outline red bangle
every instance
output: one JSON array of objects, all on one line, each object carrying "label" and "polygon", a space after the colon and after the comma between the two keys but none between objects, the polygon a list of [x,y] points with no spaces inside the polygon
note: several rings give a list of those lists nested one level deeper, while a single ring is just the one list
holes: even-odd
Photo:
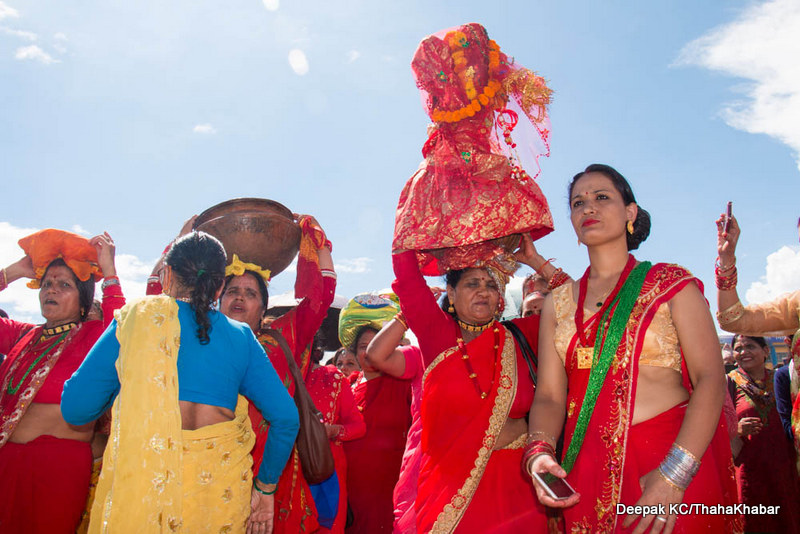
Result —
[{"label": "red bangle", "polygon": [[332,242],[328,239],[326,239],[324,243],[323,247],[328,249],[330,253],[331,251],[332,253]]}]

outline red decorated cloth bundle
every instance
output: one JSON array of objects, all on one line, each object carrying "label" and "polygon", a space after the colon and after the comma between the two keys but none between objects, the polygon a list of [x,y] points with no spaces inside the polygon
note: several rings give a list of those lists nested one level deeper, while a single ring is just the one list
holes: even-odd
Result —
[{"label": "red decorated cloth bundle", "polygon": [[[393,250],[416,250],[423,275],[441,274],[449,270],[483,265],[490,261],[507,274],[516,267],[509,253],[519,244],[519,235],[529,233],[535,240],[552,231],[553,221],[546,199],[534,179],[538,174],[538,156],[549,155],[549,121],[546,109],[551,93],[544,80],[529,70],[514,64],[489,37],[481,25],[474,23],[430,36],[419,45],[412,62],[412,69],[424,99],[427,113],[434,122],[422,151],[425,159],[402,190],[396,214]],[[532,177],[524,170],[512,136],[512,130],[522,146],[532,154],[537,172]]]}]

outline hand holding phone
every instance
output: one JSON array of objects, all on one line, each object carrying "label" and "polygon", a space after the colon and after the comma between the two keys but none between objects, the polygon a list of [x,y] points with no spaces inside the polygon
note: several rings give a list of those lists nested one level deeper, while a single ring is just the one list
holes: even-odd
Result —
[{"label": "hand holding phone", "polygon": [[723,230],[725,234],[729,233],[732,216],[732,203],[730,200],[727,204],[726,214],[724,220],[724,226]]},{"label": "hand holding phone", "polygon": [[566,500],[576,493],[575,491],[565,479],[559,478],[548,472],[537,473],[536,471],[530,474],[542,487],[547,494],[547,495],[556,500]]}]

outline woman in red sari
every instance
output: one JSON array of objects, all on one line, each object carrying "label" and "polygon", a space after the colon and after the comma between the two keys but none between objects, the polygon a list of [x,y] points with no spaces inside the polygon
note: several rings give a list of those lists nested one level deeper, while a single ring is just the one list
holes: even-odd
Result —
[{"label": "woman in red sari", "polygon": [[333,367],[320,365],[321,351],[319,351],[313,363],[313,367],[306,377],[305,385],[315,405],[321,412],[329,438],[335,464],[339,487],[338,511],[330,529],[319,528],[321,532],[340,534],[344,532],[347,513],[347,491],[346,487],[347,465],[343,443],[360,438],[365,435],[366,429],[363,417],[357,407],[349,382],[341,372]]},{"label": "woman in red sari", "polygon": [[108,233],[91,239],[55,230],[44,230],[21,240],[20,244],[27,254],[24,258],[0,271],[0,290],[18,278],[32,278],[31,287],[40,287],[39,297],[45,324],[36,325],[0,318],[0,353],[9,354],[0,368],[0,413],[2,418],[0,432],[0,526],[1,532],[66,533],[75,532],[86,506],[92,467],[92,440],[95,426],[74,427],[67,424],[61,415],[60,403],[63,384],[81,364],[87,353],[104,329],[103,321],[86,319],[93,301],[95,278],[103,277],[103,314],[107,324],[113,319],[113,312],[125,303],[114,266],[114,245]]},{"label": "woman in red sari", "polygon": [[[525,463],[528,470],[567,479],[578,493],[564,500],[551,499],[537,482],[536,487],[541,503],[563,509],[567,532],[605,533],[620,532],[636,523],[633,532],[740,532],[740,518],[731,511],[729,515],[700,515],[696,510],[677,514],[668,505],[686,503],[729,506],[736,502],[730,446],[721,413],[725,393],[719,345],[699,280],[677,265],[639,263],[629,253],[647,237],[650,227],[649,215],[637,205],[629,184],[615,169],[605,165],[592,165],[574,177],[569,189],[572,225],[581,242],[588,247],[590,266],[579,282],[563,286],[548,296],[542,315],[540,351],[540,383],[530,416],[530,433],[534,442]],[[618,514],[616,504],[662,506],[643,515]],[[554,446],[566,415],[563,468],[555,461]]]},{"label": "woman in red sari", "polygon": [[740,451],[736,457],[736,472],[741,502],[748,505],[780,506],[779,514],[746,514],[745,528],[747,532],[800,532],[800,479],[795,468],[796,456],[792,442],[786,439],[782,424],[777,411],[773,389],[774,371],[765,367],[765,362],[770,352],[764,337],[736,335],[734,339],[734,353],[739,367],[729,373],[728,377],[735,392],[735,402],[738,419],[738,434],[743,443]]},{"label": "woman in red sari", "polygon": [[354,297],[340,313],[339,335],[342,343],[351,347],[361,367],[361,371],[350,376],[355,402],[364,419],[367,431],[362,438],[346,442],[344,446],[347,459],[347,481],[348,499],[353,515],[353,522],[347,529],[347,533],[391,532],[393,523],[393,490],[398,480],[408,431],[411,424],[411,381],[398,379],[380,372],[366,360],[366,349],[384,322],[392,319],[398,311],[396,304],[383,296],[366,294]]},{"label": "woman in red sari", "polygon": [[[447,296],[440,308],[422,276],[415,251],[397,252],[393,257],[396,279],[392,287],[400,298],[404,317],[417,337],[426,369],[423,381],[421,416],[422,422],[421,459],[416,506],[417,532],[547,532],[545,509],[538,501],[528,479],[520,467],[527,434],[525,419],[533,399],[534,385],[521,350],[508,330],[494,319],[501,309],[502,278],[487,268],[472,268],[447,273]],[[514,321],[531,346],[536,346],[539,316],[532,316]]]}]

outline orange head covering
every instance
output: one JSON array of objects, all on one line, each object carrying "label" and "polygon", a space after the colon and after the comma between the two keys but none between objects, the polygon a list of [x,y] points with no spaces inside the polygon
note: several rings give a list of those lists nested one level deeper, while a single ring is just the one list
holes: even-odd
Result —
[{"label": "orange head covering", "polygon": [[81,281],[87,281],[92,275],[96,281],[102,278],[102,271],[98,264],[97,251],[87,238],[70,232],[54,229],[45,229],[20,239],[18,243],[23,250],[31,259],[36,277],[28,283],[28,287],[39,288],[41,280],[49,264],[60,257]]}]

